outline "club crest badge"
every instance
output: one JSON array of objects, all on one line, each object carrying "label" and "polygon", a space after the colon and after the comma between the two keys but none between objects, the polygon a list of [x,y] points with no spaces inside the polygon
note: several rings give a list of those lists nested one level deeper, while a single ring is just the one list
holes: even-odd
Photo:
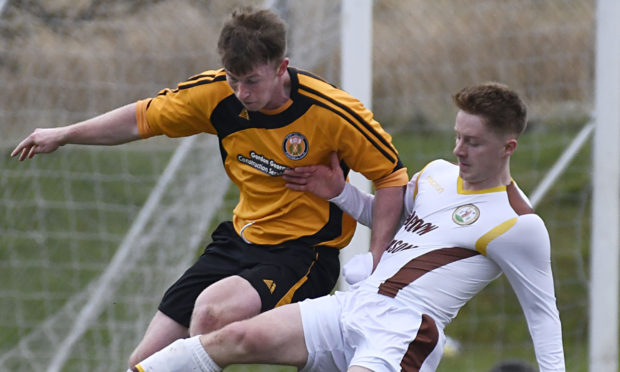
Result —
[{"label": "club crest badge", "polygon": [[308,151],[308,142],[306,138],[303,134],[297,132],[293,132],[288,134],[285,138],[283,142],[283,150],[285,154],[289,159],[294,160],[299,160],[303,158],[307,155]]},{"label": "club crest badge", "polygon": [[452,218],[455,223],[462,226],[466,225],[470,225],[477,221],[480,215],[480,210],[475,205],[471,204],[465,204],[467,205],[462,205],[456,208],[452,214]]}]

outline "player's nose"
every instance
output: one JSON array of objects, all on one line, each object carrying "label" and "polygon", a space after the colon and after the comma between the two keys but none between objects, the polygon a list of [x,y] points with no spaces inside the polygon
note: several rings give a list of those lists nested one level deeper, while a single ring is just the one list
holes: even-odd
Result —
[{"label": "player's nose", "polygon": [[239,83],[237,89],[238,94],[239,98],[243,99],[248,98],[251,92],[243,83]]},{"label": "player's nose", "polygon": [[457,157],[461,157],[465,155],[465,151],[462,141],[457,141],[453,150],[453,154]]}]

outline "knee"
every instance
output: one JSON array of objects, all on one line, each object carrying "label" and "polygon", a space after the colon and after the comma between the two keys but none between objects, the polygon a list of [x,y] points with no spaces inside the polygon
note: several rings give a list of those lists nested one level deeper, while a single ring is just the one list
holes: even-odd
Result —
[{"label": "knee", "polygon": [[190,325],[190,336],[209,333],[220,328],[225,325],[224,316],[221,309],[209,302],[205,302],[197,301],[193,310]]},{"label": "knee", "polygon": [[262,351],[261,347],[265,345],[267,340],[265,335],[261,334],[261,332],[253,327],[251,323],[246,321],[238,321],[230,324],[219,331],[219,336],[214,337],[214,340],[226,340],[229,345],[233,346],[236,351],[235,354],[240,355],[257,355]]},{"label": "knee", "polygon": [[195,302],[190,323],[190,335],[205,334],[217,330],[226,325],[235,321],[249,318],[259,313],[261,308],[261,301],[259,296],[255,289],[245,279],[234,276],[219,281],[213,284],[203,291],[198,297]]},{"label": "knee", "polygon": [[144,359],[147,357],[143,356],[136,348],[131,354],[128,361],[128,365],[130,369],[133,368]]},{"label": "knee", "polygon": [[130,369],[134,368],[135,366],[149,357],[156,352],[160,350],[159,349],[155,349],[151,350],[144,348],[144,346],[143,345],[139,345],[131,354],[128,361],[128,365]]}]

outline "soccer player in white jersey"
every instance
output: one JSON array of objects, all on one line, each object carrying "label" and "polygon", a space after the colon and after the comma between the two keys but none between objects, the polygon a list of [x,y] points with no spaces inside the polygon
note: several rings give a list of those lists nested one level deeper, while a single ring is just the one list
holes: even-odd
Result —
[{"label": "soccer player in white jersey", "polygon": [[[550,258],[550,241],[544,222],[533,211],[528,200],[510,175],[510,158],[526,125],[526,107],[517,94],[504,85],[492,82],[465,88],[453,96],[459,109],[455,122],[456,144],[453,152],[458,164],[436,159],[413,176],[407,187],[402,225],[374,269],[372,253],[355,256],[344,268],[345,278],[353,285],[350,291],[280,307],[247,320],[233,323],[216,332],[178,341],[134,367],[134,371],[147,372],[172,371],[218,371],[229,364],[250,363],[292,364],[306,371],[434,371],[439,364],[445,340],[443,330],[466,302],[502,273],[506,275],[522,306],[533,342],[540,371],[565,371],[560,320],[556,304]],[[363,224],[371,223],[373,198],[344,183],[337,156],[333,154],[331,166],[309,166],[286,172],[285,178],[292,189],[316,194],[336,204]]]}]

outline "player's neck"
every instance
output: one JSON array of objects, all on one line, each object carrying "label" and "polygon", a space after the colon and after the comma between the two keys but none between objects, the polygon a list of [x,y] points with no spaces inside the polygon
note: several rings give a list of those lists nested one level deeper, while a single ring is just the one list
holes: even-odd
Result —
[{"label": "player's neck", "polygon": [[497,187],[508,186],[512,181],[512,179],[509,167],[507,167],[501,171],[494,174],[489,175],[488,177],[476,180],[470,180],[462,179],[462,187],[464,190],[475,191],[487,190],[492,189]]},{"label": "player's neck", "polygon": [[287,69],[279,79],[279,84],[277,84],[272,95],[272,97],[268,105],[263,109],[270,110],[276,110],[287,104],[290,99],[291,93],[291,87],[290,76]]}]

